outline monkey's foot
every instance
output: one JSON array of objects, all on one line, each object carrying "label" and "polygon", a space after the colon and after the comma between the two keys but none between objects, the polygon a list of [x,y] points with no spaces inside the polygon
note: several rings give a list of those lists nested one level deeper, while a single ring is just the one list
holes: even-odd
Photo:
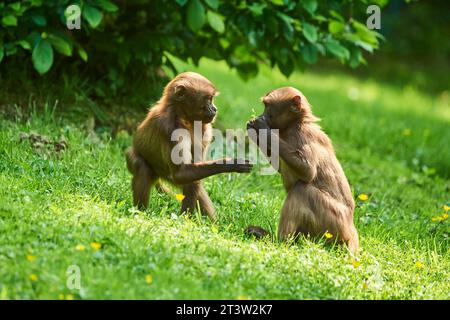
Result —
[{"label": "monkey's foot", "polygon": [[251,225],[246,228],[245,233],[248,235],[253,236],[258,239],[268,236],[270,233],[264,229],[258,226],[251,226]]}]

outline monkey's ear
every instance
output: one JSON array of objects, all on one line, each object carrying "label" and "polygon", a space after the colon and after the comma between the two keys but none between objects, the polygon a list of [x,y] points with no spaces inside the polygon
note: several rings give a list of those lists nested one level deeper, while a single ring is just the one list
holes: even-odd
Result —
[{"label": "monkey's ear", "polygon": [[301,97],[298,95],[297,95],[292,98],[293,104],[291,107],[292,111],[295,113],[300,113],[301,107]]},{"label": "monkey's ear", "polygon": [[183,99],[186,92],[186,86],[181,84],[174,87],[174,96],[177,101],[178,99],[178,101]]}]

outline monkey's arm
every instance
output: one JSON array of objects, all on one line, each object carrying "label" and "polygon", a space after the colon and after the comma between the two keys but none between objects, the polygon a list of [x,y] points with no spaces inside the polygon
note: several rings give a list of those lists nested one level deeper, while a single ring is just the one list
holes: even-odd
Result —
[{"label": "monkey's arm", "polygon": [[309,160],[310,157],[306,155],[304,150],[296,149],[289,144],[274,133],[270,132],[271,135],[275,135],[275,137],[279,142],[279,152],[280,156],[289,167],[299,174],[301,180],[305,182],[311,182],[315,177],[317,172],[316,165],[313,161]]},{"label": "monkey's arm", "polygon": [[272,155],[273,152],[271,144],[272,139],[278,141],[279,147],[279,154],[289,167],[299,174],[301,181],[310,182],[315,178],[317,170],[315,162],[310,160],[312,157],[306,154],[304,150],[296,149],[289,144],[276,134],[272,130],[267,123],[263,115],[256,119],[252,120],[247,123],[247,129],[254,129],[258,130],[263,129],[267,130],[267,153],[260,145],[258,140],[255,141],[266,156]]},{"label": "monkey's arm", "polygon": [[252,167],[246,160],[244,164],[238,164],[236,160],[233,160],[231,164],[230,161],[231,159],[223,159],[219,160],[215,160],[207,161],[199,163],[187,164],[182,164],[178,167],[176,171],[172,176],[174,182],[178,184],[185,184],[200,180],[210,176],[222,173],[231,172],[241,172],[243,173],[251,171]]}]

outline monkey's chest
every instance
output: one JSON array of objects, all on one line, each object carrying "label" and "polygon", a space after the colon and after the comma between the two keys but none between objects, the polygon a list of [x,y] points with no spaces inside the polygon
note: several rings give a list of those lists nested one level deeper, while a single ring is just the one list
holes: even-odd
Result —
[{"label": "monkey's chest", "polygon": [[280,161],[280,173],[282,177],[283,184],[286,191],[289,191],[295,184],[300,178],[297,173],[290,168],[281,158]]}]

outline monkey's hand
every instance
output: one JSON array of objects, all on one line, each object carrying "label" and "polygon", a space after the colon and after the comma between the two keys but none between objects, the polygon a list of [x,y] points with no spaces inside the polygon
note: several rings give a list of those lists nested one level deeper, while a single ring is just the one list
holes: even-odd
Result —
[{"label": "monkey's hand", "polygon": [[254,119],[253,119],[247,123],[247,127],[249,130],[249,127],[254,129],[259,130],[263,129],[270,130],[270,126],[268,124],[264,115],[262,115]]},{"label": "monkey's hand", "polygon": [[247,160],[235,159],[227,158],[226,164],[225,164],[227,171],[228,172],[247,173],[251,172],[253,165]]}]

